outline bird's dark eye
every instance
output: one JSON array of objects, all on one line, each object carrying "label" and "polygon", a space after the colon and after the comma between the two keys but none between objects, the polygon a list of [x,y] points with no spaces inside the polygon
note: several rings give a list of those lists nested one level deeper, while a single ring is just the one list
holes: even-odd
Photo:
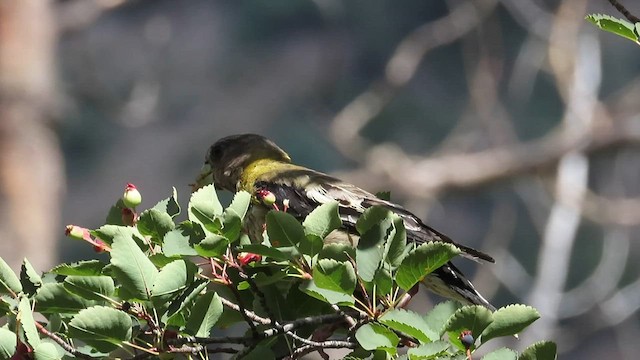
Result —
[{"label": "bird's dark eye", "polygon": [[215,146],[211,148],[209,155],[209,159],[211,160],[220,159],[220,158],[222,155],[222,147],[218,146]]}]

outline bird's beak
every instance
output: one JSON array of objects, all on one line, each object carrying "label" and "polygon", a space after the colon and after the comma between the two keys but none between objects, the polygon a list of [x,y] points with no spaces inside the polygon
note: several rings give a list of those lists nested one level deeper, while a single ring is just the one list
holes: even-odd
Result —
[{"label": "bird's beak", "polygon": [[194,192],[199,189],[205,186],[213,183],[213,174],[211,166],[206,162],[202,167],[198,176],[194,184],[191,184],[192,192]]}]

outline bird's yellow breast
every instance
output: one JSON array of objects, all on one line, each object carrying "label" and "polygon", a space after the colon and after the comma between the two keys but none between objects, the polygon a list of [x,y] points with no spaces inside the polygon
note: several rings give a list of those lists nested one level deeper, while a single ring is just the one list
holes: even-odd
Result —
[{"label": "bird's yellow breast", "polygon": [[275,179],[280,174],[286,171],[305,169],[301,167],[290,163],[287,163],[270,159],[259,159],[246,166],[240,178],[237,186],[237,190],[243,190],[253,194],[254,190],[254,186],[257,181],[270,181]]}]

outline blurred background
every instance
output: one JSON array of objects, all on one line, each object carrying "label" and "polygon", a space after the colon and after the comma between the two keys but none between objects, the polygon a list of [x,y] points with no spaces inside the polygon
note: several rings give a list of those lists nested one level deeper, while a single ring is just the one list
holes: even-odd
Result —
[{"label": "blurred background", "polygon": [[[86,245],[64,238],[64,225],[72,223],[90,228],[99,227],[128,182],[136,184],[144,197],[143,207],[150,207],[176,189],[184,207],[208,146],[223,135],[251,132],[270,137],[288,151],[296,162],[345,178],[371,191],[390,190],[393,198],[454,239],[494,255],[497,264],[480,266],[464,261],[457,262],[496,307],[519,301],[537,307],[543,317],[516,341],[505,345],[520,349],[539,339],[558,341],[561,359],[637,359],[640,349],[640,262],[640,180],[640,65],[637,44],[598,30],[583,19],[587,13],[606,13],[622,18],[605,0],[476,0],[424,1],[304,0],[190,1],[153,0],[0,0],[0,255],[17,269],[25,256],[41,272],[60,262],[96,256]],[[434,301],[422,294],[411,306],[428,308]],[[640,5],[630,0],[625,5],[637,17]]]}]

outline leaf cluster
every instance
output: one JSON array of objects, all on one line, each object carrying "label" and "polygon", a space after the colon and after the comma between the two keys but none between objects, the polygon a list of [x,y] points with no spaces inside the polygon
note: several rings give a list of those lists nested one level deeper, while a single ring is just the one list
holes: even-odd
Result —
[{"label": "leaf cluster", "polygon": [[[175,188],[171,196],[139,214],[134,212],[133,222],[127,224],[122,200],[113,205],[104,226],[84,233],[81,239],[109,254],[107,258],[61,264],[41,275],[25,259],[19,276],[0,258],[0,313],[6,324],[0,328],[0,360],[18,356],[41,359],[80,358],[206,358],[218,353],[231,353],[236,358],[297,358],[311,352],[335,348],[351,349],[348,358],[464,359],[493,338],[518,334],[540,316],[535,309],[522,305],[507,306],[494,312],[479,306],[464,306],[452,301],[441,303],[425,315],[403,309],[421,281],[461,252],[455,246],[437,242],[418,245],[408,242],[402,219],[386,209],[375,206],[367,210],[348,234],[342,228],[337,203],[328,203],[317,208],[301,222],[285,211],[269,211],[265,218],[266,227],[259,243],[251,240],[244,230],[247,223],[256,220],[251,213],[252,195],[239,191],[227,208],[220,205],[214,186],[207,186],[191,194],[186,220],[178,222],[180,211]],[[555,344],[541,341],[520,354],[505,348],[486,354],[485,359],[555,359]],[[238,324],[245,334],[235,337],[223,336],[221,330]]]}]

